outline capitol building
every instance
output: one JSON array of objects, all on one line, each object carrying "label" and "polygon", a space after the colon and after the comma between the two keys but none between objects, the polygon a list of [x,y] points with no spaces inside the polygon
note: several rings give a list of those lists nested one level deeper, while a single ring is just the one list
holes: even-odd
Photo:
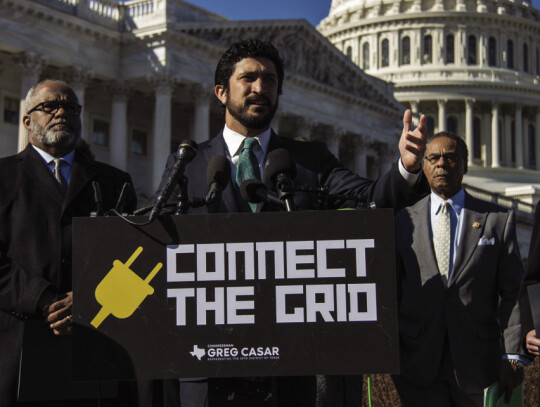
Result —
[{"label": "capitol building", "polygon": [[425,114],[430,132],[452,131],[465,139],[469,149],[469,173],[465,178],[466,183],[501,197],[513,197],[531,203],[538,201],[540,193],[540,13],[527,0],[333,0],[329,14],[318,26],[318,30],[365,72],[391,83],[395,88],[394,97],[418,115]]}]

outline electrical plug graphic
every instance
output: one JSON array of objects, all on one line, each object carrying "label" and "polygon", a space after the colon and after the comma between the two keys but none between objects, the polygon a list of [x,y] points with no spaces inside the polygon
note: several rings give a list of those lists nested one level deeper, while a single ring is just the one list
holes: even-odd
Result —
[{"label": "electrical plug graphic", "polygon": [[124,319],[132,315],[137,308],[147,296],[154,293],[154,288],[149,285],[150,281],[154,278],[158,271],[162,268],[163,264],[159,262],[144,280],[132,271],[130,267],[143,250],[143,247],[138,247],[125,263],[118,260],[114,260],[112,269],[108,273],[98,285],[95,291],[95,298],[102,307],[90,324],[97,329],[110,313],[117,318]]}]

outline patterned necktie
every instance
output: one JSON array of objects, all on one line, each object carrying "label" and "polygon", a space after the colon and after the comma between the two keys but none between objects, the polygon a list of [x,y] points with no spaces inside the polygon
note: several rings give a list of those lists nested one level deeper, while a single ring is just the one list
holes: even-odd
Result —
[{"label": "patterned necktie", "polygon": [[63,194],[65,194],[67,190],[68,186],[66,179],[64,177],[61,172],[61,164],[63,160],[60,158],[56,158],[54,161],[55,167],[54,165],[53,174]]},{"label": "patterned necktie", "polygon": [[[260,180],[260,173],[258,161],[252,149],[259,141],[255,138],[245,138],[244,140],[242,149],[239,155],[239,159],[237,167],[236,180],[238,186],[241,186],[242,182],[249,179],[255,179]],[[249,203],[252,212],[256,212],[257,204],[253,203]]]},{"label": "patterned necktie", "polygon": [[450,256],[451,229],[450,222],[450,214],[448,209],[449,203],[446,201],[442,201],[439,212],[436,217],[436,222],[433,239],[434,248],[438,266],[444,285],[447,286],[449,274]]}]

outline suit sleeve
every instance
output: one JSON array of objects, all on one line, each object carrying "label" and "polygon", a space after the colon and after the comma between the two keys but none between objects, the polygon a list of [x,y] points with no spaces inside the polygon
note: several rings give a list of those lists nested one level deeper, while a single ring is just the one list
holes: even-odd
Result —
[{"label": "suit sleeve", "polygon": [[522,341],[524,341],[526,334],[530,331],[534,329],[534,325],[527,288],[530,285],[540,283],[540,205],[537,205],[535,213],[534,222],[528,256],[528,266],[520,289],[519,300],[521,314],[522,336]]},{"label": "suit sleeve", "polygon": [[397,211],[415,203],[429,192],[429,187],[423,175],[415,187],[411,188],[406,181],[401,175],[399,171],[397,162],[393,164],[390,170],[375,181],[371,181],[361,177],[338,165],[336,160],[336,165],[328,174],[325,183],[329,188],[331,194],[348,193],[352,193],[359,200],[366,203],[374,202],[378,208],[393,208]]},{"label": "suit sleeve", "polygon": [[515,354],[524,354],[520,339],[521,335],[520,311],[517,299],[519,288],[523,275],[523,269],[516,233],[516,224],[514,212],[510,211],[508,214],[504,230],[502,251],[498,263],[498,286],[500,298],[499,311],[499,319],[504,338],[505,352]]}]

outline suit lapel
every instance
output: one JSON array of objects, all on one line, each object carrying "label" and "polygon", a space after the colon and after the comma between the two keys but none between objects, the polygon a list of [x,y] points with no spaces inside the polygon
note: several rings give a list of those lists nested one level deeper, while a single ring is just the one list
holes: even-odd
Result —
[{"label": "suit lapel", "polygon": [[463,272],[477,247],[479,240],[483,233],[487,216],[488,213],[476,211],[470,196],[466,193],[465,200],[462,229],[461,232],[461,240],[458,247],[454,264],[449,281],[449,285],[453,284]]},{"label": "suit lapel", "polygon": [[65,199],[63,209],[65,210],[73,201],[79,192],[93,179],[96,172],[95,168],[89,161],[84,158],[79,157],[77,153],[72,167],[71,177]]},{"label": "suit lapel", "polygon": [[[223,131],[219,134],[208,142],[208,148],[202,151],[204,157],[207,164],[213,156],[218,155],[222,155],[227,157],[226,146],[223,136]],[[233,183],[236,182],[232,178],[223,191],[221,197],[223,204],[224,208],[222,208],[222,212],[234,213],[239,212],[238,206],[236,200]]]},{"label": "suit lapel", "polygon": [[430,197],[428,196],[415,205],[415,211],[411,211],[411,219],[414,226],[412,246],[418,260],[422,285],[424,285],[433,278],[440,275],[434,252],[430,229]]},{"label": "suit lapel", "polygon": [[60,206],[62,206],[64,201],[64,196],[52,174],[47,167],[43,159],[39,154],[32,146],[30,143],[21,154],[22,161],[21,166],[22,170],[35,181],[35,187],[42,189],[48,193],[54,201]]}]

